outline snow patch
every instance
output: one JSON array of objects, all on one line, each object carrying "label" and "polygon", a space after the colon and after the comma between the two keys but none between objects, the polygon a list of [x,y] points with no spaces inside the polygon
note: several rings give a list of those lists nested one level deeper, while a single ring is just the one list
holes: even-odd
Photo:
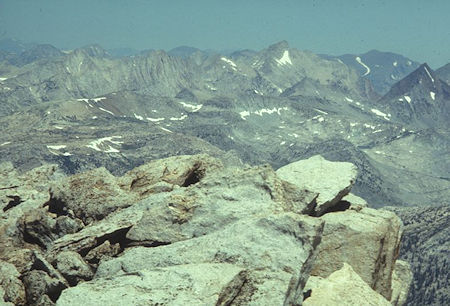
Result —
[{"label": "snow patch", "polygon": [[279,144],[282,145],[283,145],[287,142],[285,141],[283,141]]},{"label": "snow patch", "polygon": [[411,61],[407,61],[406,65],[407,64],[409,66],[413,65],[412,64],[412,62]]},{"label": "snow patch", "polygon": [[65,129],[63,127],[55,125],[56,126],[52,126],[56,129],[60,129],[59,130]]},{"label": "snow patch", "polygon": [[250,116],[250,112],[248,111],[243,111],[239,113],[242,119],[245,120],[246,120],[246,117]]},{"label": "snow patch", "polygon": [[98,117],[97,116],[93,116],[92,119],[97,119]]},{"label": "snow patch", "polygon": [[[191,110],[191,112],[197,112],[202,108],[203,104],[200,104],[196,105],[183,102],[179,102],[179,104],[183,105],[184,107],[192,109]],[[152,110],[153,112],[157,112],[156,110]]]},{"label": "snow patch", "polygon": [[161,129],[170,133],[174,133],[172,131],[163,127],[160,127]]},{"label": "snow patch", "polygon": [[99,102],[100,101],[108,99],[105,97],[100,97],[91,99],[92,100],[95,102]]},{"label": "snow patch", "polygon": [[139,120],[143,121],[144,119],[142,116],[138,115],[135,113],[134,112],[134,117]]},{"label": "snow patch", "polygon": [[0,82],[2,82],[8,79],[9,78],[0,77]]},{"label": "snow patch", "polygon": [[314,108],[314,110],[322,114],[328,115],[328,113],[324,111]]},{"label": "snow patch", "polygon": [[394,61],[393,64],[394,67],[397,67],[398,66],[398,62],[396,61]]},{"label": "snow patch", "polygon": [[345,97],[346,101],[351,102],[355,101],[354,100],[347,97]]},{"label": "snow patch", "polygon": [[108,143],[119,145],[123,143],[123,141],[118,141],[113,139],[117,138],[121,139],[123,137],[121,136],[112,136],[110,137],[106,137],[95,140],[90,142],[86,147],[91,148],[97,151],[107,153],[119,153],[120,151],[116,149],[109,144]]},{"label": "snow patch", "polygon": [[99,107],[100,110],[108,113],[114,116],[116,115],[112,112],[101,107]]},{"label": "snow patch", "polygon": [[225,57],[221,57],[221,60],[227,63],[231,66],[232,69],[236,71],[237,69],[236,70],[237,65],[231,60]]},{"label": "snow patch", "polygon": [[364,125],[364,127],[369,128],[371,128],[373,131],[376,127],[375,126],[367,124],[366,122]]},{"label": "snow patch", "polygon": [[410,104],[411,102],[411,98],[408,96],[404,96],[405,100]]},{"label": "snow patch", "polygon": [[362,61],[360,57],[358,55],[355,59],[356,61],[366,69],[366,72],[362,75],[364,76],[368,75],[371,71],[369,67],[364,63]]},{"label": "snow patch", "polygon": [[433,101],[434,99],[435,101],[435,93],[431,91],[430,90],[430,95]]},{"label": "snow patch", "polygon": [[358,123],[350,123],[350,126],[353,127],[358,125]]},{"label": "snow patch", "polygon": [[429,77],[434,84],[434,79],[431,75],[427,68],[424,66],[424,68]]},{"label": "snow patch", "polygon": [[165,120],[165,118],[153,118],[147,117],[146,119],[149,121],[153,122],[157,122]]},{"label": "snow patch", "polygon": [[4,146],[9,144],[12,143],[8,141],[6,142],[5,142],[1,144],[0,145],[0,146]]},{"label": "snow patch", "polygon": [[171,117],[170,120],[173,121],[178,121],[183,120],[187,118],[187,115],[183,115],[180,117]]},{"label": "snow patch", "polygon": [[292,65],[292,62],[289,56],[289,51],[287,50],[285,50],[281,58],[279,59],[275,59],[278,65],[279,66],[288,64]]},{"label": "snow patch", "polygon": [[371,113],[372,112],[376,115],[382,117],[386,120],[391,120],[389,119],[390,115],[391,114],[386,114],[382,112],[377,109],[371,109]]}]

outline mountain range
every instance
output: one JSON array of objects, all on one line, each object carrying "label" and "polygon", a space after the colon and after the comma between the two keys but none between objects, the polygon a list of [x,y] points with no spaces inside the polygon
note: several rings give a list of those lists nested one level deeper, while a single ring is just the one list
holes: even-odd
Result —
[{"label": "mountain range", "polygon": [[[186,47],[177,48],[167,52],[161,50],[140,52],[129,50],[109,52],[96,44],[69,51],[61,50],[49,45],[33,45],[26,48],[0,48],[0,127],[3,132],[0,136],[0,162],[9,161],[24,172],[45,163],[57,163],[68,175],[103,166],[117,176],[150,160],[176,155],[207,153],[220,159],[226,164],[254,164],[269,163],[275,170],[291,162],[319,154],[332,161],[350,161],[358,167],[359,173],[353,192],[367,200],[372,207],[394,206],[399,207],[448,207],[450,196],[450,107],[449,64],[434,71],[425,63],[421,64],[397,54],[372,50],[364,54],[335,56],[319,55],[291,47],[284,40],[260,51],[244,50],[223,54]],[[410,301],[421,291],[412,291]]]}]

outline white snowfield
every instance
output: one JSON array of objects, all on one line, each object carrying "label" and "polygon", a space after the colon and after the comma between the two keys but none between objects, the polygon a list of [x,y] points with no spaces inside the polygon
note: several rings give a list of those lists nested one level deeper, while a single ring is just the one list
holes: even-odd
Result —
[{"label": "white snowfield", "polygon": [[198,104],[196,105],[183,102],[179,102],[179,104],[180,104],[186,108],[192,109],[191,110],[191,112],[197,112],[202,108],[203,104]]},{"label": "white snowfield", "polygon": [[360,57],[358,56],[355,58],[358,63],[363,66],[366,70],[365,74],[362,75],[364,76],[368,75],[371,71],[369,67],[364,63],[362,61]]},{"label": "white snowfield", "polygon": [[187,118],[187,115],[183,115],[180,117],[171,117],[170,120],[173,121],[179,121],[183,120]]},{"label": "white snowfield", "polygon": [[281,58],[279,59],[275,59],[279,67],[280,66],[288,64],[292,65],[292,62],[289,55],[289,51],[287,50],[285,50]]},{"label": "white snowfield", "polygon": [[237,65],[231,60],[225,57],[221,57],[221,60],[227,63],[231,66],[232,69],[236,71]]},{"label": "white snowfield", "polygon": [[281,111],[284,110],[288,110],[288,108],[286,107],[279,107],[281,108],[265,109],[265,108],[251,112],[249,111],[243,111],[239,113],[242,119],[246,121],[246,117],[250,116],[252,114],[263,116],[263,114],[272,114],[277,113],[275,114],[281,115]]},{"label": "white snowfield", "polygon": [[116,115],[112,112],[101,107],[99,107],[100,110],[108,113],[114,116]]},{"label": "white snowfield", "polygon": [[134,117],[139,120],[143,121],[144,120],[143,116],[138,115],[135,113],[134,112]]},{"label": "white snowfield", "polygon": [[117,138],[121,139],[123,137],[121,136],[112,136],[110,137],[106,137],[95,140],[90,142],[86,147],[91,148],[97,151],[107,153],[119,153],[120,151],[116,149],[109,144],[108,143],[119,145],[123,143],[123,141],[118,141],[113,139]]},{"label": "white snowfield", "polygon": [[427,68],[424,66],[426,72],[433,83],[434,83],[434,79],[431,75]]},{"label": "white snowfield", "polygon": [[[51,154],[59,156],[61,155],[64,156],[71,156],[72,154],[68,152],[59,152],[58,150],[60,150],[66,148],[66,145],[47,145],[46,147],[48,148]],[[58,151],[58,152],[54,152],[56,151]]]},{"label": "white snowfield", "polygon": [[388,117],[392,116],[389,114],[385,114],[385,113],[380,111],[377,109],[371,109],[371,113],[372,112],[376,115],[384,118],[384,119],[389,121],[391,119]]},{"label": "white snowfield", "polygon": [[161,129],[167,132],[172,133],[174,133],[172,131],[166,128],[162,127],[160,127]]},{"label": "white snowfield", "polygon": [[165,118],[153,118],[147,117],[146,119],[149,121],[153,122],[157,122],[165,120]]}]

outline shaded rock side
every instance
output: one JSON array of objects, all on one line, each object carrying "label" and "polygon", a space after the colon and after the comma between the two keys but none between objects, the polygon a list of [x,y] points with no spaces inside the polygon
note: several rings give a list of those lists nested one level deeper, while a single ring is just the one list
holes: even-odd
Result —
[{"label": "shaded rock side", "polygon": [[307,294],[311,296],[304,300],[302,305],[307,306],[321,306],[325,305],[330,306],[352,306],[356,305],[379,306],[389,306],[392,304],[381,295],[370,288],[366,282],[362,280],[360,276],[347,263],[343,263],[342,269],[334,272],[324,279],[316,277],[311,277],[306,286]]},{"label": "shaded rock side", "polygon": [[408,295],[411,285],[413,277],[412,272],[410,268],[410,264],[406,262],[401,260],[396,260],[395,266],[392,277],[392,291],[391,304],[395,306],[401,306],[406,304],[407,299]]},{"label": "shaded rock side", "polygon": [[311,275],[327,277],[332,273],[342,268],[345,262],[350,264],[354,270],[369,286],[389,300],[391,299],[392,290],[391,285],[392,275],[395,265],[395,261],[398,255],[402,226],[400,219],[393,213],[387,211],[364,208],[360,211],[350,210],[326,214],[319,218],[326,222],[321,242],[318,248],[318,254]]},{"label": "shaded rock side", "polygon": [[349,193],[356,179],[357,173],[357,168],[353,164],[345,162],[333,162],[325,160],[322,156],[317,155],[308,159],[295,162],[279,168],[276,172],[280,178],[297,186],[319,194],[313,215],[320,216],[326,213],[328,209],[336,205],[343,197]]}]

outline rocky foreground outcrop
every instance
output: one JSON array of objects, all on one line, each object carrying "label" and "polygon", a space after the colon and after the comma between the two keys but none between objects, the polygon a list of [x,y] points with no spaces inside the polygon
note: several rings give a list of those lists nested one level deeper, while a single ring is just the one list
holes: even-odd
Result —
[{"label": "rocky foreground outcrop", "polygon": [[349,305],[362,300],[367,305],[402,305],[405,301],[411,279],[408,265],[397,260],[402,224],[393,212],[369,209],[364,200],[349,193],[357,174],[354,166],[347,163],[328,162],[319,156],[296,162],[276,171],[267,165],[240,168],[224,167],[220,161],[207,155],[172,157],[147,163],[117,178],[102,168],[66,177],[54,166],[48,165],[23,174],[17,173],[10,164],[0,165],[0,210],[0,302],[18,305],[299,305]]}]

